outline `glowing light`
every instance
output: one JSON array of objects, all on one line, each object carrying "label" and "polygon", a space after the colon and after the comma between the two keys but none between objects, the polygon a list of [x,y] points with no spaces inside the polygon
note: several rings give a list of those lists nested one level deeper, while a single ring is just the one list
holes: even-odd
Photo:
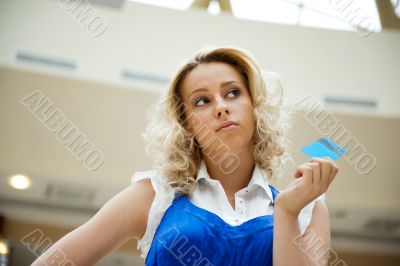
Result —
[{"label": "glowing light", "polygon": [[9,249],[7,243],[5,241],[1,240],[0,241],[0,254],[3,255],[7,255],[9,253]]},{"label": "glowing light", "polygon": [[30,178],[24,175],[14,175],[9,178],[9,182],[10,186],[16,189],[23,190],[28,188],[31,186],[31,182]]}]

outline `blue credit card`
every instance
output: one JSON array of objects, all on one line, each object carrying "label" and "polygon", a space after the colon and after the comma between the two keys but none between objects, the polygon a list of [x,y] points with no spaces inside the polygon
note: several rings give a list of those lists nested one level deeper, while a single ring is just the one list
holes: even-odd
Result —
[{"label": "blue credit card", "polygon": [[318,157],[316,158],[328,157],[334,160],[340,158],[343,154],[347,154],[348,152],[347,150],[341,147],[337,144],[325,137],[322,138],[302,148],[301,151],[310,157]]}]

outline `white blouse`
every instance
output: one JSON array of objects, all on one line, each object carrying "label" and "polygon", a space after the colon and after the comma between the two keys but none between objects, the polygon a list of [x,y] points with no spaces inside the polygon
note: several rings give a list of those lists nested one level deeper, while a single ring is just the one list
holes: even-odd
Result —
[{"label": "white blouse", "polygon": [[[233,226],[239,225],[247,221],[256,217],[273,214],[273,206],[272,191],[268,185],[267,176],[257,165],[254,169],[253,174],[248,186],[235,193],[235,208],[233,209],[228,200],[219,180],[211,179],[207,171],[206,164],[202,161],[197,177],[196,186],[193,192],[188,195],[189,200],[196,206],[211,212],[217,215],[227,223]],[[155,170],[143,172],[135,172],[131,179],[132,183],[149,177],[156,193],[154,200],[150,209],[145,234],[138,242],[137,248],[141,250],[141,257],[145,259],[148,253],[156,230],[165,212],[172,203],[174,196],[173,190],[164,184]],[[300,230],[303,235],[311,220],[312,211],[317,200],[325,201],[325,194],[323,194],[302,209],[298,217]]]}]

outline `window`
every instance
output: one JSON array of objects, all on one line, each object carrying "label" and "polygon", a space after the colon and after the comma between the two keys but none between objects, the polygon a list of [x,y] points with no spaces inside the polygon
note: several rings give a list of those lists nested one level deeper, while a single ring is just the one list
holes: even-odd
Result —
[{"label": "window", "polygon": [[[381,26],[375,0],[230,0],[233,15],[238,18],[252,20],[303,26],[354,31],[360,28],[368,29],[371,31],[381,31]],[[136,2],[182,10],[189,9],[194,0],[129,0]],[[215,15],[221,12],[219,6],[218,1],[211,1],[207,11]],[[399,4],[400,0],[392,0],[393,5],[397,8],[398,15],[400,12]]]}]

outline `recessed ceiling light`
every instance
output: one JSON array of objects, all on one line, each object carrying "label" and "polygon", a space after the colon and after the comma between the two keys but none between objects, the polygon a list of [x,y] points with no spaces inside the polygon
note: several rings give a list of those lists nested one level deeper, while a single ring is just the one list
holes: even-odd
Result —
[{"label": "recessed ceiling light", "polygon": [[9,250],[7,242],[3,241],[5,240],[0,240],[0,255],[7,255],[9,252]]},{"label": "recessed ceiling light", "polygon": [[12,175],[14,176],[10,176],[8,180],[9,182],[9,184],[12,188],[22,190],[29,188],[31,185],[31,179],[28,177],[24,175]]}]

